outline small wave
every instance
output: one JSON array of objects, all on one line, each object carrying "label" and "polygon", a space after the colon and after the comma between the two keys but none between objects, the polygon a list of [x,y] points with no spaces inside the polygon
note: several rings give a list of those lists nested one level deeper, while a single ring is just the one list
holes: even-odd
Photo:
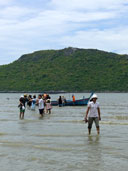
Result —
[{"label": "small wave", "polygon": [[0,122],[5,122],[6,121],[7,122],[12,121],[16,121],[14,120],[4,119],[0,119]]},{"label": "small wave", "polygon": [[56,137],[54,138],[59,137],[68,137],[66,138],[71,137],[77,136],[78,138],[80,135],[80,137],[85,135],[81,134],[78,135],[76,133],[75,135],[71,134],[65,134],[67,135],[63,134],[36,134],[38,135],[33,135],[31,136],[44,137]]},{"label": "small wave", "polygon": [[[55,123],[58,123],[61,122],[61,123],[80,123],[80,124],[85,124],[85,121],[84,120],[59,120],[59,121],[54,121]],[[109,125],[128,125],[128,122],[116,122],[116,121],[100,121],[101,124],[109,124]],[[109,119],[112,119],[112,118],[116,120],[127,120],[127,119],[125,119],[125,117],[121,117],[119,116],[119,117],[110,117]],[[120,118],[122,118],[120,119]],[[127,117],[126,117],[127,118]],[[115,118],[116,118],[116,119]]]},{"label": "small wave", "polygon": [[2,146],[11,147],[17,148],[24,147],[26,145],[22,143],[17,143],[6,141],[0,141],[0,143]]},{"label": "small wave", "polygon": [[116,116],[115,118],[119,120],[128,120],[128,116]]},{"label": "small wave", "polygon": [[0,133],[0,136],[4,136],[8,134],[5,133]]},{"label": "small wave", "polygon": [[40,120],[31,120],[25,119],[23,120],[19,120],[20,125],[21,124],[28,123],[33,123],[40,122]]},{"label": "small wave", "polygon": [[104,116],[104,118],[114,119],[119,120],[128,120],[128,116],[121,116],[117,115],[119,116]]},{"label": "small wave", "polygon": [[56,151],[59,152],[57,151],[63,152],[72,151],[72,149],[71,148],[67,148],[55,147],[46,147],[38,145],[33,145],[35,146],[31,146],[37,149],[44,150],[52,151]]},{"label": "small wave", "polygon": [[83,123],[83,120],[59,120],[57,121],[53,121],[57,123],[59,122],[64,123]]},{"label": "small wave", "polygon": [[107,121],[102,121],[99,123],[109,125],[128,125],[128,122],[122,123],[124,122],[119,122]]},{"label": "small wave", "polygon": [[4,157],[8,156],[8,154],[4,154],[0,153],[0,157]]}]

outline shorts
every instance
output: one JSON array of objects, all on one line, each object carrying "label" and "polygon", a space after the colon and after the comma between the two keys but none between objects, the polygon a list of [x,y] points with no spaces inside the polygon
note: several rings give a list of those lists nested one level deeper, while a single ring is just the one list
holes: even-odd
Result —
[{"label": "shorts", "polygon": [[20,108],[20,113],[25,113],[25,109]]},{"label": "shorts", "polygon": [[91,129],[92,128],[93,120],[95,123],[96,128],[99,128],[99,121],[98,117],[89,117],[88,120],[88,128]]},{"label": "shorts", "polygon": [[44,113],[44,109],[39,109],[39,113],[42,115]]}]

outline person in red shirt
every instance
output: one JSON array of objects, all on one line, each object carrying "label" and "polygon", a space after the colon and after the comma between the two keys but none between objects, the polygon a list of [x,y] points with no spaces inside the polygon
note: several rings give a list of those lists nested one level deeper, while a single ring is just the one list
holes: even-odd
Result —
[{"label": "person in red shirt", "polygon": [[75,96],[73,94],[72,97],[73,102],[75,102]]}]

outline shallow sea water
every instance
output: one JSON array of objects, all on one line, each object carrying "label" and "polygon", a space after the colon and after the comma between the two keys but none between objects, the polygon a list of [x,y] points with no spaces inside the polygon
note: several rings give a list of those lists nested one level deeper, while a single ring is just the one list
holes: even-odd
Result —
[{"label": "shallow sea water", "polygon": [[[82,107],[53,107],[51,115],[45,114],[43,119],[39,119],[38,108],[34,111],[26,109],[24,120],[20,120],[19,117],[18,100],[21,94],[14,93],[6,94],[8,93],[2,94],[1,92],[0,97],[0,166],[2,171],[41,171],[39,170],[48,171],[86,171],[84,170],[91,171],[126,171],[128,167],[128,119],[128,93],[97,93],[99,98],[98,101],[100,104],[102,120],[100,122],[101,134],[98,136],[96,132],[95,125],[93,125],[92,134],[88,137],[87,125],[83,121],[84,115],[85,117],[86,106]],[[88,92],[84,94],[77,93],[79,94],[75,94],[76,99],[89,96]],[[52,100],[56,100],[60,94],[55,95],[51,95]],[[71,94],[64,94],[67,99],[71,98]]]}]

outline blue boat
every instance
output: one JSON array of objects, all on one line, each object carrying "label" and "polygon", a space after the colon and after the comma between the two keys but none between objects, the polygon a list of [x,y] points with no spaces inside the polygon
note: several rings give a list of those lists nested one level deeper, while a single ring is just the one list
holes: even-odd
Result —
[{"label": "blue boat", "polygon": [[[62,106],[84,106],[88,104],[88,102],[93,94],[92,92],[90,96],[90,97],[76,100],[74,102],[71,100],[66,100],[65,103],[62,104]],[[58,106],[58,101],[51,101],[52,106]]]}]

